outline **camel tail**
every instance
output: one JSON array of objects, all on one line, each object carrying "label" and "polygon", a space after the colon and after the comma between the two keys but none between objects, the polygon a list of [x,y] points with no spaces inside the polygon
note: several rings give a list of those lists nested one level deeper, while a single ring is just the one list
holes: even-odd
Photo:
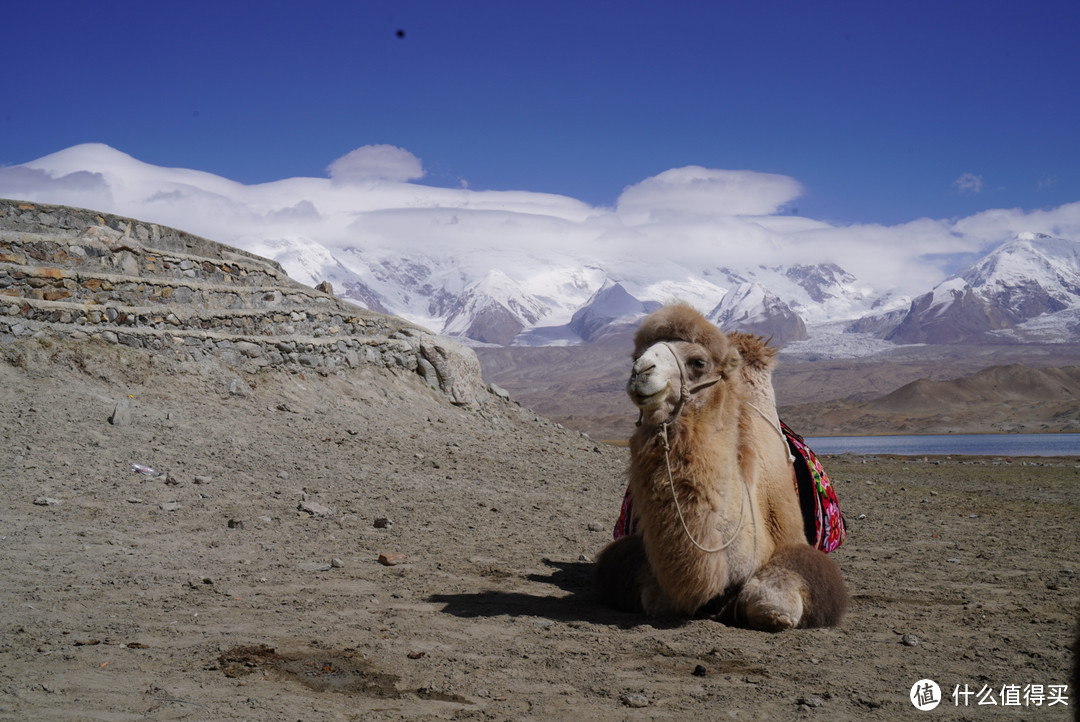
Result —
[{"label": "camel tail", "polygon": [[620,538],[612,542],[599,553],[594,570],[594,584],[597,595],[601,603],[628,612],[643,612],[640,578],[642,570],[648,563],[641,534],[631,534]]}]

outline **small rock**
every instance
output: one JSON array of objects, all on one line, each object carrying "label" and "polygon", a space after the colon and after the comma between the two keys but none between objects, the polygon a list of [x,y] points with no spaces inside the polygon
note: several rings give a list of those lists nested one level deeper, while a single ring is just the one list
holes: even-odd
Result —
[{"label": "small rock", "polygon": [[398,552],[386,552],[380,554],[378,558],[379,563],[385,566],[394,566],[403,563],[406,558],[405,554]]},{"label": "small rock", "polygon": [[374,528],[381,529],[389,528],[393,526],[393,521],[386,517],[379,517],[373,520],[373,524]]},{"label": "small rock", "polygon": [[230,396],[235,396],[246,397],[250,391],[250,389],[246,383],[238,377],[234,377],[225,382],[225,391]]},{"label": "small rock", "polygon": [[626,706],[634,708],[642,708],[647,707],[650,703],[648,698],[642,694],[625,694],[620,697],[620,701]]},{"label": "small rock", "polygon": [[797,705],[815,708],[821,707],[825,704],[822,698],[814,696],[810,696],[808,697],[800,697],[797,701]]},{"label": "small rock", "polygon": [[243,520],[233,519],[229,519],[227,524],[229,529],[243,529],[244,525]]},{"label": "small rock", "polygon": [[333,288],[331,282],[324,280],[314,287],[316,290],[329,295],[333,295]]},{"label": "small rock", "polygon": [[605,526],[602,522],[594,521],[588,524],[588,530],[592,532],[597,532],[604,531]]},{"label": "small rock", "polygon": [[913,647],[918,646],[919,642],[919,638],[913,634],[904,634],[901,639],[902,644],[906,646]]},{"label": "small rock", "polygon": [[126,426],[131,424],[133,419],[132,408],[132,404],[130,399],[123,399],[115,404],[113,413],[109,418],[109,423],[115,426]]},{"label": "small rock", "polygon": [[304,500],[298,504],[298,508],[300,511],[308,513],[314,516],[327,516],[332,513],[330,508],[318,503]]},{"label": "small rock", "polygon": [[339,558],[332,558],[331,562],[330,564],[332,568],[344,568],[344,562]]},{"label": "small rock", "polygon": [[204,475],[195,475],[194,478],[194,484],[208,484],[212,481],[212,477]]},{"label": "small rock", "polygon": [[41,506],[50,506],[63,504],[61,500],[49,497],[38,497],[32,502],[36,505]]},{"label": "small rock", "polygon": [[163,502],[159,504],[159,508],[163,511],[170,512],[179,510],[181,506],[179,502]]},{"label": "small rock", "polygon": [[315,572],[329,571],[332,567],[330,564],[315,562],[302,562],[299,566],[302,571]]},{"label": "small rock", "polygon": [[702,677],[706,676],[707,672],[705,665],[697,664],[692,672],[693,676]]}]

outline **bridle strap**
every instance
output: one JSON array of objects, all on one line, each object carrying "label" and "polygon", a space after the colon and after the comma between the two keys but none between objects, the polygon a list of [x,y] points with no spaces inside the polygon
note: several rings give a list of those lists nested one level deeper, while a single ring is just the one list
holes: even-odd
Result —
[{"label": "bridle strap", "polygon": [[683,406],[693,395],[706,388],[713,386],[724,378],[723,373],[704,379],[693,386],[689,386],[688,374],[681,358],[669,342],[664,341],[659,344],[667,348],[675,360],[680,375],[680,391],[679,400],[671,416],[672,421],[679,415]]}]

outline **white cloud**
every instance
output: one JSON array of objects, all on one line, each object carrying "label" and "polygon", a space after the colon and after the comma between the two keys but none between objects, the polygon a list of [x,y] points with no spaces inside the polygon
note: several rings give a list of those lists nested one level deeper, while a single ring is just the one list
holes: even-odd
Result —
[{"label": "white cloud", "polygon": [[422,178],[425,174],[421,160],[408,151],[395,146],[383,144],[362,146],[333,161],[327,168],[330,177],[336,182],[348,183],[355,182],[384,181],[405,182]]},{"label": "white cloud", "polygon": [[801,195],[802,187],[796,180],[786,176],[748,171],[709,169],[698,166],[687,166],[666,171],[626,188],[617,200],[617,211],[620,216],[635,222],[678,218],[712,216],[767,215],[776,213],[780,207]]},{"label": "white cloud", "polygon": [[[777,213],[801,193],[800,183],[786,176],[695,167],[673,169],[628,186],[614,208],[597,208],[570,197],[524,191],[475,191],[464,188],[436,188],[406,181],[422,173],[420,161],[408,151],[388,146],[365,146],[331,164],[332,178],[294,178],[248,186],[200,171],[154,167],[105,146],[86,144],[19,166],[0,168],[0,195],[24,200],[77,205],[165,224],[258,252],[269,252],[275,242],[316,243],[332,252],[351,247],[367,254],[389,252],[410,258],[440,258],[474,280],[497,268],[533,292],[539,292],[543,275],[554,269],[596,267],[647,286],[658,281],[683,282],[716,268],[753,268],[759,265],[835,262],[877,290],[911,294],[924,292],[946,276],[948,259],[967,254],[980,254],[1026,230],[1080,240],[1080,202],[1031,212],[1013,209],[991,210],[958,220],[923,219],[895,226],[868,224],[843,226]],[[345,179],[382,179],[387,182],[356,185],[340,182]]]},{"label": "white cloud", "polygon": [[960,194],[969,195],[975,195],[981,192],[983,187],[983,177],[970,173],[964,173],[952,183]]}]

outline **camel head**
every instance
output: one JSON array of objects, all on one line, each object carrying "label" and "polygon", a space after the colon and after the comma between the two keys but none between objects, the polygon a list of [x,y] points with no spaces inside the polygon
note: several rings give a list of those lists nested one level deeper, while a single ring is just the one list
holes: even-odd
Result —
[{"label": "camel head", "polygon": [[635,335],[634,362],[626,391],[640,410],[642,424],[657,425],[670,420],[684,409],[700,403],[707,391],[722,381],[729,380],[742,361],[737,349],[719,329],[687,304],[674,304],[656,311],[644,320]]}]

